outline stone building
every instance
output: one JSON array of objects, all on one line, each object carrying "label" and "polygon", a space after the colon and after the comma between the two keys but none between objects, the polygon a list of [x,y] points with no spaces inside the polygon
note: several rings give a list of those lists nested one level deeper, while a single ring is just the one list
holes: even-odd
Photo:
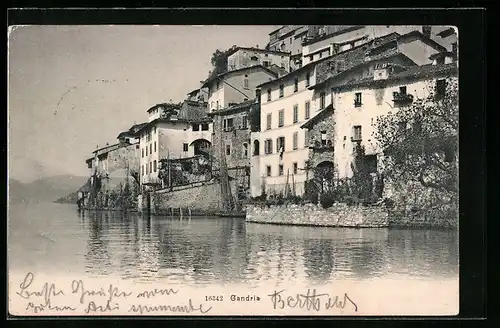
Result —
[{"label": "stone building", "polygon": [[262,49],[251,47],[236,47],[228,53],[227,64],[227,71],[237,70],[248,67],[259,65],[266,67],[269,67],[275,65],[284,69],[289,73],[290,67],[290,53],[288,52],[274,50]]},{"label": "stone building", "polygon": [[232,104],[228,107],[210,114],[213,119],[213,124],[214,130],[212,138],[213,146],[213,169],[216,173],[220,167],[221,156],[224,156],[228,170],[229,177],[236,180],[241,193],[247,194],[250,187],[250,165],[251,147],[250,142],[251,124],[251,120],[250,116],[253,111],[258,111],[259,103],[255,100],[250,100],[237,104]]}]

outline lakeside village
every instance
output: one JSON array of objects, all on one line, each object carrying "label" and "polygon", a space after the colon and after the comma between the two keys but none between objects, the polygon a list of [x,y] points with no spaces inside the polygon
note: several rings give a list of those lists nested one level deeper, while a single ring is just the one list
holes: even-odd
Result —
[{"label": "lakeside village", "polygon": [[225,51],[217,50],[212,57],[213,71],[180,103],[159,103],[147,109],[148,120],[118,134],[117,143],[96,149],[86,162],[91,173],[88,181],[79,191],[78,208],[138,211],[171,216],[211,215],[232,217],[243,216],[249,222],[325,226],[366,227],[407,226],[458,227],[458,102],[457,33],[452,27],[420,26],[288,26],[273,31],[265,48],[235,46]]}]

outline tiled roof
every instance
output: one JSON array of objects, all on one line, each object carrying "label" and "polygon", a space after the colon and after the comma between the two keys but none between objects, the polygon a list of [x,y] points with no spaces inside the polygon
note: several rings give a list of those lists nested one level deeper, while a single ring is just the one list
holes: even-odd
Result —
[{"label": "tiled roof", "polygon": [[155,109],[161,106],[169,109],[179,109],[181,105],[182,104],[166,103],[161,103],[153,106],[147,110],[148,113],[154,109]]},{"label": "tiled roof", "polygon": [[375,88],[383,86],[389,82],[404,79],[419,79],[430,78],[444,74],[457,75],[458,69],[455,62],[450,64],[440,65],[427,65],[411,67],[401,72],[391,75],[386,79],[374,80],[373,77],[352,81],[334,86],[333,89],[339,91],[359,87],[370,86]]},{"label": "tiled roof", "polygon": [[209,113],[210,116],[214,116],[228,114],[237,111],[249,108],[254,105],[258,104],[255,99],[251,99],[253,100],[248,100],[234,105],[220,110]]},{"label": "tiled roof", "polygon": [[334,109],[332,103],[322,110],[317,114],[302,125],[301,124],[301,128],[309,128],[313,126],[322,118],[327,114],[333,112]]},{"label": "tiled roof", "polygon": [[[266,85],[278,82],[294,76],[299,73],[303,72],[328,61],[340,60],[349,61],[353,59],[355,55],[364,59],[367,50],[371,47],[375,47],[379,45],[393,40],[400,36],[400,34],[394,32],[387,35],[368,41],[368,42],[350,49],[346,50],[307,64],[288,74],[277,79],[263,83],[256,87],[262,87]],[[356,62],[357,65],[360,62]]]},{"label": "tiled roof", "polygon": [[292,53],[288,52],[285,52],[273,50],[264,49],[252,47],[237,47],[226,54],[228,55],[226,56],[230,56],[240,50],[254,51],[257,52],[273,53],[277,54],[286,55],[288,56]]},{"label": "tiled roof", "polygon": [[203,82],[202,87],[207,87],[210,83],[227,75],[231,74],[238,73],[253,69],[259,68],[264,70],[276,76],[278,74],[268,68],[261,65],[252,65],[254,66],[245,67],[238,69],[224,72],[217,75],[211,76],[206,80]]},{"label": "tiled roof", "polygon": [[352,26],[339,30],[335,31],[335,32],[323,35],[319,37],[313,38],[309,40],[307,40],[301,45],[306,45],[313,44],[322,40],[324,40],[330,38],[334,36],[343,34],[352,31],[358,30],[365,27],[366,26],[358,25],[354,25],[356,26]]}]

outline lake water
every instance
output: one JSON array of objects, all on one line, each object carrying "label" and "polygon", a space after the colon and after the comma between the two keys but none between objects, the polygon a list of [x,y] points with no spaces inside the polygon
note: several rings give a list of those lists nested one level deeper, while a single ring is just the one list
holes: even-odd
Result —
[{"label": "lake water", "polygon": [[458,233],[453,231],[375,229],[353,229],[277,226],[245,223],[243,219],[211,218],[146,217],[135,213],[129,214],[93,212],[78,213],[74,205],[43,203],[10,205],[8,223],[8,259],[9,271],[24,272],[30,271],[56,275],[61,273],[92,277],[114,276],[133,281],[167,280],[174,284],[248,283],[255,284],[270,282],[295,283],[326,283],[334,279],[344,279],[357,281],[388,276],[406,279],[428,278],[436,280],[458,278]]}]

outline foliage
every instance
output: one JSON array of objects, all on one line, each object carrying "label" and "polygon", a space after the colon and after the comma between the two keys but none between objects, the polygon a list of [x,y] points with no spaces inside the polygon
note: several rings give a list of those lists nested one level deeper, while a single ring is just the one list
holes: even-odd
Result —
[{"label": "foliage", "polygon": [[458,168],[456,155],[458,151],[458,82],[456,78],[448,78],[446,82],[446,91],[444,96],[440,96],[428,85],[429,96],[425,98],[416,98],[410,106],[404,106],[393,112],[378,118],[374,125],[375,137],[388,157],[384,164],[386,176],[396,181],[417,182],[426,187],[452,194],[458,194]]},{"label": "foliage", "polygon": [[307,181],[305,185],[305,198],[314,204],[316,204],[318,203],[319,191],[316,183],[313,182],[315,181]]},{"label": "foliage", "polygon": [[351,166],[353,173],[352,181],[351,196],[357,197],[359,199],[368,199],[372,197],[372,178],[367,164],[365,158],[365,148],[358,143],[356,146],[355,151],[354,161]]},{"label": "foliage", "polygon": [[321,194],[320,200],[320,204],[321,204],[324,209],[331,207],[334,204],[335,200],[335,195],[333,192],[329,192],[327,193]]},{"label": "foliage", "polygon": [[213,53],[211,58],[211,62],[213,69],[210,74],[210,75],[215,76],[219,74],[223,73],[227,71],[228,58],[228,54],[237,47],[234,45],[226,51],[218,49]]}]

